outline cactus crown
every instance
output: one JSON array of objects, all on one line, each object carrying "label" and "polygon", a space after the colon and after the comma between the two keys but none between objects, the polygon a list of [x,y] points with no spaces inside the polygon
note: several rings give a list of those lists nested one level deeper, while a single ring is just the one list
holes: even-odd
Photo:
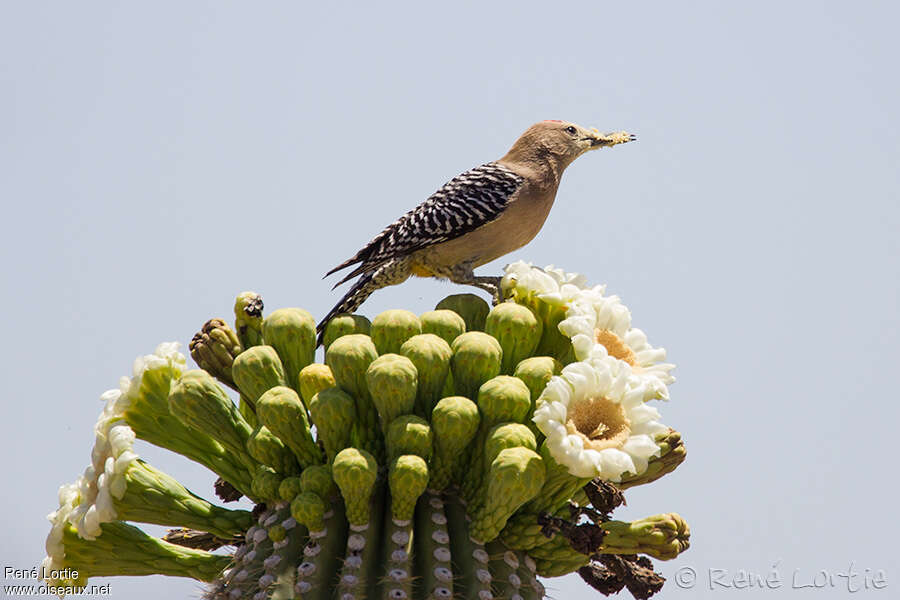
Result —
[{"label": "cactus crown", "polygon": [[[452,295],[420,317],[408,311],[388,311],[370,320],[358,315],[340,315],[324,329],[325,360],[317,364],[315,320],[304,309],[280,309],[265,317],[260,296],[246,291],[235,302],[235,330],[220,319],[210,320],[191,342],[191,354],[202,370],[189,372],[176,346],[166,345],[136,363],[135,376],[107,395],[90,466],[75,484],[60,489],[60,507],[53,515],[45,569],[78,569],[78,583],[91,575],[163,573],[211,582],[205,597],[216,600],[310,598],[435,598],[542,598],[545,589],[536,578],[577,571],[600,591],[627,588],[646,598],[660,587],[640,553],[667,560],[686,548],[689,531],[681,517],[667,513],[632,523],[612,521],[609,514],[622,496],[618,489],[648,483],[675,469],[685,457],[680,434],[662,425],[648,400],[668,397],[669,369],[617,302],[569,273],[516,263],[508,269],[502,285],[508,300],[492,308],[473,294]],[[136,437],[178,452],[207,467],[219,477],[215,491],[226,502],[246,495],[255,505],[253,512],[215,506],[186,491],[177,481],[138,459],[131,446]],[[158,541],[125,520],[180,527]],[[210,552],[224,545],[236,548],[230,556]],[[239,393],[236,404],[219,383]]]}]

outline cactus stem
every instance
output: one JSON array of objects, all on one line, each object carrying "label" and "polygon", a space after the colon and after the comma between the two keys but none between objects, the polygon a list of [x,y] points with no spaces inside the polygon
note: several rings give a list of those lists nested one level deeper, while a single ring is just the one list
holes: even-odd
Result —
[{"label": "cactus stem", "polygon": [[535,562],[531,557],[526,554],[522,553],[520,557],[521,559],[519,568],[517,572],[522,582],[519,592],[523,600],[543,600],[545,593],[545,587],[538,581],[536,571],[537,567]]},{"label": "cactus stem", "polygon": [[347,543],[347,524],[343,503],[339,501],[334,503],[334,510],[326,513],[325,526],[322,531],[310,532],[308,540],[302,550],[302,557],[296,569],[294,592],[305,600],[331,600],[333,590],[331,586],[333,574],[337,572]]},{"label": "cactus stem", "polygon": [[415,514],[415,530],[416,570],[420,575],[421,596],[430,600],[449,600],[454,594],[453,580],[455,575],[451,561],[450,536],[448,530],[448,521],[445,511],[445,502],[438,493],[428,491],[419,498]]},{"label": "cactus stem", "polygon": [[385,525],[385,530],[383,538],[384,565],[383,572],[387,573],[380,583],[381,587],[379,597],[385,600],[411,600],[412,596],[413,554],[414,532],[412,521],[389,518]]},{"label": "cactus stem", "polygon": [[350,525],[350,532],[347,538],[346,553],[337,586],[336,598],[350,600],[351,597],[360,600],[364,598],[376,598],[378,578],[380,550],[379,543],[381,539],[384,522],[384,511],[386,483],[380,476],[372,491],[368,523],[364,525]]},{"label": "cactus stem", "polygon": [[302,553],[307,537],[305,527],[299,524],[291,517],[289,505],[281,502],[276,510],[277,523],[273,525],[269,533],[271,539],[273,535],[273,530],[280,527],[285,534],[283,539],[273,542],[273,554],[263,561],[265,573],[264,577],[271,577],[271,583],[267,586],[260,585],[261,590],[271,589],[269,597],[273,600],[287,600],[294,597],[294,589],[296,581],[296,573],[295,566],[301,562]]},{"label": "cactus stem", "polygon": [[498,598],[509,599],[520,593],[523,582],[518,572],[521,562],[519,554],[509,549],[498,539],[486,545],[486,550],[490,557],[489,569],[493,579],[494,589]]},{"label": "cactus stem", "polygon": [[252,548],[244,557],[241,567],[251,576],[241,581],[246,596],[258,594],[261,590],[263,592],[272,583],[271,578],[265,577],[265,568],[263,564],[264,558],[270,556],[274,549],[274,541],[269,537],[268,524],[278,520],[276,510],[268,510],[259,516],[257,528],[252,539]]},{"label": "cactus stem", "polygon": [[460,600],[492,600],[490,571],[488,571],[489,555],[482,544],[471,539],[468,532],[469,524],[464,505],[456,498],[448,498],[445,508],[451,542],[450,547],[452,555],[459,570],[457,581],[464,594]]}]

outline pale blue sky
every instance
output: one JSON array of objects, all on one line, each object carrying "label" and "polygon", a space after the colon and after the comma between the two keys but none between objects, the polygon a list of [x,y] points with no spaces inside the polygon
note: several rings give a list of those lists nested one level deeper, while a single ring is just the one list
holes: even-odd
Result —
[{"label": "pale blue sky", "polygon": [[[316,6],[293,3],[178,2],[132,3],[0,1],[0,197],[3,203],[2,266],[4,411],[0,432],[7,471],[0,564],[25,569],[39,564],[58,485],[73,480],[88,462],[101,393],[130,371],[132,359],[168,339],[186,343],[207,317],[229,316],[234,295],[248,288],[262,293],[268,307],[301,306],[320,316],[340,297],[320,276],[462,169],[499,157],[533,121],[551,118],[637,133],[638,143],[590,154],[570,167],[544,230],[529,246],[483,269],[487,274],[518,258],[581,272],[623,298],[640,328],[678,364],[671,402],[660,407],[665,422],[683,431],[690,458],[678,471],[653,485],[631,491],[620,519],[674,510],[692,524],[692,548],[675,561],[655,563],[667,577],[692,566],[704,587],[709,569],[767,571],[779,560],[781,590],[708,590],[700,597],[847,596],[845,589],[791,590],[793,572],[805,583],[818,571],[886,570],[889,596],[898,589],[895,437],[899,418],[896,383],[900,338],[898,163],[900,153],[897,12],[889,3],[639,3],[452,3],[437,9],[426,3]],[[376,294],[362,309],[371,316],[392,306],[426,311],[455,287],[421,279]],[[113,598],[196,597],[194,582],[155,578],[112,579]],[[185,459],[141,445],[142,454],[202,495],[210,496],[208,473]],[[551,581],[557,598],[596,598],[577,577]],[[697,598],[669,580],[663,598]]]}]

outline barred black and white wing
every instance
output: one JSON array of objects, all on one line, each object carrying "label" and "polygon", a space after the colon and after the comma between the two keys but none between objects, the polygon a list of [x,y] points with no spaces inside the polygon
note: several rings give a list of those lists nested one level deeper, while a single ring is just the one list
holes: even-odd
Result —
[{"label": "barred black and white wing", "polygon": [[358,267],[341,280],[335,287],[356,276],[373,270],[394,258],[405,256],[420,249],[456,238],[474,230],[498,218],[508,206],[510,200],[524,183],[524,178],[498,163],[491,162],[469,170],[453,178],[420,205],[387,227],[354,256],[328,272],[326,276],[357,263]]}]

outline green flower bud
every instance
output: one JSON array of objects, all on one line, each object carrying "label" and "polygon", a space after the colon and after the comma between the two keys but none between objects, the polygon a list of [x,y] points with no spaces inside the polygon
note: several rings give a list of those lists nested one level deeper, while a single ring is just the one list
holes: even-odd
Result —
[{"label": "green flower bud", "polygon": [[248,349],[253,346],[263,344],[262,327],[262,320],[263,302],[261,296],[255,292],[247,291],[238,295],[234,304],[235,324],[235,330],[243,348]]},{"label": "green flower bud", "polygon": [[289,448],[303,467],[321,462],[322,458],[321,451],[313,439],[305,408],[296,392],[288,387],[279,386],[267,390],[259,399],[257,403],[257,413],[259,420]]},{"label": "green flower bud", "polygon": [[138,528],[123,522],[116,521],[101,524],[102,534],[94,540],[87,540],[80,537],[73,525],[67,524],[62,527],[61,538],[64,554],[60,563],[55,562],[51,569],[59,573],[78,571],[78,580],[53,581],[54,585],[84,585],[89,577],[101,577],[125,575],[135,576],[156,574],[192,578],[202,581],[213,581],[231,562],[231,557],[183,547],[153,537]]},{"label": "green flower bud", "polygon": [[312,419],[316,426],[319,440],[323,443],[329,462],[334,459],[335,455],[348,445],[350,441],[350,434],[357,417],[355,403],[352,397],[338,387],[333,387],[321,391],[314,396],[309,403],[309,408]]},{"label": "green flower bud", "polygon": [[442,398],[435,407],[431,415],[434,434],[435,457],[432,467],[431,488],[442,491],[459,474],[465,455],[464,451],[474,438],[479,426],[480,418],[477,405],[467,398],[459,396]]},{"label": "green flower bud", "polygon": [[473,539],[485,543],[497,537],[511,515],[520,507],[539,493],[544,482],[545,472],[542,459],[537,453],[526,448],[518,447],[502,450],[491,464],[487,477],[487,496],[476,511],[471,515],[470,534]]},{"label": "green flower bud", "polygon": [[526,385],[516,377],[500,375],[485,382],[478,390],[477,402],[479,410],[482,416],[482,426],[485,430],[500,422],[513,422],[522,423],[531,406],[530,393]]},{"label": "green flower bud", "polygon": [[[534,352],[535,355],[552,356],[556,358],[563,364],[568,364],[576,360],[571,339],[562,333],[559,329],[559,323],[566,318],[565,311],[562,307],[555,307],[549,313],[541,316],[543,324],[543,334],[540,342]],[[529,305],[534,310],[535,306]]]},{"label": "green flower bud", "polygon": [[528,427],[519,423],[502,423],[492,427],[488,433],[484,448],[485,463],[490,465],[502,450],[509,448],[523,447],[536,452],[537,444],[534,435]]},{"label": "green flower bud", "polygon": [[237,357],[233,363],[232,372],[234,379],[240,390],[254,409],[259,398],[265,391],[274,387],[287,385],[283,366],[275,349],[270,346],[255,346],[246,350]]},{"label": "green flower bud", "polygon": [[[469,511],[475,510],[484,499],[484,483],[486,471],[501,451],[508,448],[523,447],[534,451],[537,447],[535,436],[527,426],[519,423],[506,422],[496,425],[489,430],[484,437],[483,452],[474,454],[470,461],[469,470],[464,478],[462,489],[464,497],[470,502]],[[479,443],[476,447],[482,447]]]},{"label": "green flower bud", "polygon": [[333,341],[344,335],[357,334],[369,335],[371,330],[371,323],[367,318],[361,315],[353,314],[342,314],[331,319],[327,324],[324,333],[323,342],[326,352]]},{"label": "green flower bud", "polygon": [[[508,548],[520,550],[529,550],[534,547],[548,543],[551,538],[547,538],[542,531],[543,527],[538,522],[538,514],[531,512],[524,512],[520,510],[509,519],[500,534],[500,538]],[[545,469],[547,464],[545,461]]]},{"label": "green flower bud", "polygon": [[221,444],[249,470],[255,469],[255,461],[247,454],[246,445],[252,433],[252,429],[239,412],[237,408],[225,392],[206,371],[193,370],[185,372],[172,388],[168,398],[169,411],[185,425],[194,430],[205,433]]},{"label": "green flower bud", "polygon": [[169,396],[172,388],[183,375],[181,362],[177,356],[168,356],[165,360],[146,367],[140,379],[131,379],[127,395],[127,404],[116,409],[121,410],[121,417],[133,430],[138,438],[183,455],[205,466],[226,480],[245,495],[249,492],[251,476],[248,467],[249,454],[242,450],[240,456],[228,451],[223,445],[205,432],[186,425],[172,413],[169,403]]},{"label": "green flower bud", "polygon": [[459,315],[464,319],[467,332],[478,331],[483,331],[484,329],[486,318],[490,310],[488,303],[480,297],[474,294],[464,293],[466,294],[456,294],[448,296],[439,302],[436,307],[436,311],[444,309],[453,311]]},{"label": "green flower bud", "polygon": [[332,472],[334,480],[340,490],[345,502],[347,517],[351,525],[364,525],[369,522],[370,514],[370,501],[377,477],[378,467],[376,460],[369,452],[355,448],[346,448],[337,454],[332,465]]},{"label": "green flower bud", "polygon": [[215,506],[191,493],[174,478],[140,459],[128,461],[130,457],[126,454],[117,457],[114,474],[107,468],[105,475],[101,473],[91,484],[93,490],[108,484],[115,519],[141,522],[167,526],[183,526],[208,532],[226,538],[243,533],[252,523],[252,515],[247,511],[235,511]]},{"label": "green flower bud", "polygon": [[525,359],[518,363],[514,372],[514,375],[523,381],[529,389],[531,396],[532,402],[534,405],[541,394],[552,376],[560,374],[563,366],[560,362],[553,358],[548,356],[536,356]]},{"label": "green flower bud", "polygon": [[454,396],[455,394],[456,387],[453,380],[452,368],[448,373],[442,393],[441,397],[445,397]]},{"label": "green flower bud", "polygon": [[564,536],[556,534],[549,542],[528,550],[528,554],[536,561],[536,573],[543,577],[556,577],[571,573],[590,562],[590,556],[579,552],[572,548],[568,540]]},{"label": "green flower bud", "polygon": [[317,532],[325,530],[324,515],[327,510],[326,505],[322,498],[313,492],[305,491],[297,495],[291,502],[290,508],[292,517],[299,523],[303,524],[312,532]]},{"label": "green flower bud", "polygon": [[599,524],[605,532],[601,552],[609,554],[645,554],[661,560],[671,560],[689,547],[690,530],[686,522],[675,512],[653,516],[633,522],[609,521]]},{"label": "green flower bud", "polygon": [[255,413],[255,406],[251,404],[251,403],[245,395],[241,394],[239,399],[238,410],[241,415],[253,429],[259,425],[258,419]]},{"label": "green flower bud", "polygon": [[279,489],[283,477],[267,466],[263,465],[259,465],[254,473],[251,488],[254,495],[254,499],[261,500],[275,500],[279,498]]},{"label": "green flower bud", "polygon": [[[260,425],[253,432],[247,442],[247,452],[255,459],[264,465],[272,468],[283,476],[300,475],[300,469],[295,458],[289,449],[285,447],[281,440],[269,431],[264,425]],[[275,495],[268,497],[273,498],[277,497],[277,490]]]},{"label": "green flower bud", "polygon": [[412,413],[416,397],[418,375],[417,370],[413,362],[404,356],[393,354],[384,354],[370,364],[366,372],[366,378],[369,391],[378,413],[381,425],[382,431],[386,432],[388,425],[398,416]]},{"label": "green flower bud", "polygon": [[403,415],[394,419],[389,426],[385,435],[389,461],[404,454],[411,454],[419,456],[428,461],[432,458],[433,447],[433,435],[431,427],[428,422],[414,415]]},{"label": "green flower bud", "polygon": [[648,468],[640,475],[626,475],[621,482],[615,485],[622,490],[632,487],[652,482],[675,470],[686,459],[686,450],[679,432],[670,428],[668,432],[656,436],[655,441],[660,448],[659,456],[649,458]]},{"label": "green flower bud", "polygon": [[371,336],[379,354],[398,353],[403,343],[409,338],[422,332],[421,323],[416,315],[409,311],[396,309],[385,311],[380,314],[372,321]]},{"label": "green flower bud", "polygon": [[461,487],[462,495],[468,502],[476,504],[480,501],[479,495],[483,490],[483,478],[491,463],[487,462],[485,453],[477,450],[483,449],[490,429],[496,424],[506,422],[522,422],[531,404],[529,391],[522,381],[512,376],[499,375],[484,383],[478,391],[478,406],[481,417],[479,432],[474,443],[467,469],[463,476]]},{"label": "green flower bud", "polygon": [[234,331],[221,319],[216,318],[208,321],[204,324],[200,332],[194,335],[189,345],[190,355],[200,367],[231,388],[236,389],[231,370],[234,359],[242,350],[240,343]]},{"label": "green flower bud", "polygon": [[325,362],[331,369],[338,386],[350,394],[356,401],[358,424],[355,433],[358,437],[356,443],[379,456],[381,450],[381,441],[378,429],[378,415],[367,386],[366,372],[370,364],[379,356],[374,344],[368,336],[360,334],[352,334],[343,336],[334,341],[325,353]]},{"label": "green flower bud", "polygon": [[411,521],[415,508],[416,502],[428,485],[429,475],[427,464],[421,457],[414,455],[402,455],[393,460],[390,466],[388,479],[391,495],[391,508],[393,518],[398,521]]},{"label": "green flower bud", "polygon": [[278,354],[283,364],[288,385],[299,392],[298,375],[301,370],[314,361],[316,345],[316,323],[311,314],[301,308],[283,308],[275,311],[265,318],[262,325],[262,332],[267,345],[272,346]]},{"label": "green flower bud", "polygon": [[516,367],[514,375],[525,383],[531,394],[531,406],[525,418],[525,423],[535,434],[538,441],[543,440],[543,435],[532,421],[537,405],[538,399],[549,381],[555,375],[560,375],[563,366],[560,362],[550,356],[537,356],[523,359]]},{"label": "green flower bud", "polygon": [[479,388],[486,381],[499,374],[501,366],[502,350],[498,341],[491,336],[479,331],[469,331],[455,339],[451,347],[453,354],[451,361],[451,368],[457,395],[475,398]]},{"label": "green flower bud", "polygon": [[319,363],[313,363],[302,369],[299,374],[298,381],[300,389],[300,393],[304,403],[308,407],[310,400],[314,395],[323,390],[335,386],[336,382],[331,370],[327,365]]},{"label": "green flower bud", "polygon": [[291,502],[301,491],[301,477],[289,477],[282,480],[279,486],[278,496],[282,501]]},{"label": "green flower bud", "polygon": [[324,465],[316,465],[305,468],[300,477],[302,491],[314,492],[320,497],[328,501],[335,496],[338,491],[333,479],[331,467]]},{"label": "green flower bud", "polygon": [[465,320],[457,313],[451,310],[443,309],[425,312],[419,317],[422,324],[422,330],[423,334],[428,333],[434,334],[446,341],[448,345],[452,344],[453,340],[467,331]]},{"label": "green flower bud", "polygon": [[287,536],[287,530],[280,524],[274,524],[267,529],[267,534],[270,541],[275,543],[283,541]]},{"label": "green flower bud", "polygon": [[485,326],[485,332],[494,337],[499,341],[503,351],[501,372],[505,374],[512,374],[517,364],[522,360],[531,355],[541,338],[543,328],[541,323],[527,307],[511,302],[506,302],[496,305],[487,316]]},{"label": "green flower bud", "polygon": [[[523,509],[530,513],[537,514],[544,512],[553,512],[560,507],[565,507],[570,499],[577,502],[579,494],[583,494],[582,488],[589,482],[590,478],[578,478],[569,473],[568,468],[555,460],[549,447],[545,440],[540,446],[538,451],[544,461],[546,474],[544,486],[538,496]],[[588,504],[586,497],[585,501],[579,504],[584,505]]]},{"label": "green flower bud", "polygon": [[428,333],[423,333],[412,337],[401,346],[400,353],[411,361],[417,370],[418,378],[416,397],[416,413],[429,418],[433,408],[443,395],[444,386],[450,370],[450,362],[452,351],[448,343],[436,335]]}]

